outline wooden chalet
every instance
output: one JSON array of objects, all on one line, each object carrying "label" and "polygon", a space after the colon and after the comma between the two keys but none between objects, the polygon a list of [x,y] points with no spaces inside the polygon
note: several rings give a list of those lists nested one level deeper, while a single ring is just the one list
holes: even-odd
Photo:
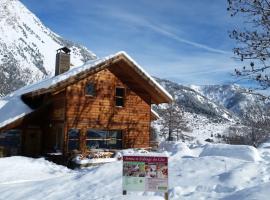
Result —
[{"label": "wooden chalet", "polygon": [[151,120],[158,118],[157,114],[151,111],[151,104],[168,103],[172,101],[172,97],[150,76],[133,60],[124,52],[120,52],[104,58],[87,62],[82,66],[69,69],[70,65],[70,50],[63,48],[57,51],[55,76],[37,83],[20,89],[1,99],[0,100],[0,147],[2,146],[5,155],[21,155],[35,157],[51,153],[57,153],[65,155],[76,149],[83,153],[91,149],[99,149],[148,148],[150,143],[150,126]]}]

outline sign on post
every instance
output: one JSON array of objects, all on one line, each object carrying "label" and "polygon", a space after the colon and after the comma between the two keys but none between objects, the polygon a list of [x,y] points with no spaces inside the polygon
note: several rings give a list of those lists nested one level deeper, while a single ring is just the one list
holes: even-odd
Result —
[{"label": "sign on post", "polygon": [[168,157],[152,156],[141,156],[137,155],[135,156],[127,155],[123,157],[123,194],[126,194],[127,191],[146,191],[161,192],[168,193]]}]

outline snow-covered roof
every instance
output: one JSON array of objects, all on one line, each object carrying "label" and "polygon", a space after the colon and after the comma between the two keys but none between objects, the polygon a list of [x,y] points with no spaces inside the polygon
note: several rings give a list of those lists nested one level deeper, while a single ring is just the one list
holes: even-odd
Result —
[{"label": "snow-covered roof", "polygon": [[0,99],[0,128],[5,126],[19,119],[32,112],[33,110],[26,105],[21,99],[20,96],[13,96],[11,97],[7,97]]},{"label": "snow-covered roof", "polygon": [[158,91],[164,95],[167,99],[172,100],[172,96],[158,83],[139,65],[126,53],[122,51],[117,53],[106,57],[93,60],[87,62],[83,65],[78,67],[74,67],[68,71],[60,75],[51,77],[30,85],[21,88],[11,93],[5,97],[0,99],[0,128],[1,128],[19,119],[32,112],[33,110],[30,108],[22,101],[21,96],[29,93],[36,92],[49,89],[55,87],[63,82],[67,81],[70,78],[86,71],[90,70],[94,70],[99,67],[103,64],[119,56],[123,56],[136,67],[136,70],[149,81],[149,83],[153,85]]}]

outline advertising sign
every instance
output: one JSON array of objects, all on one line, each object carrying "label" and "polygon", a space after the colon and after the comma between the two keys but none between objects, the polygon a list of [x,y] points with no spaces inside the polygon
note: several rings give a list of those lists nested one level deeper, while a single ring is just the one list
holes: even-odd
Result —
[{"label": "advertising sign", "polygon": [[168,157],[150,156],[123,156],[123,191],[145,191],[164,192],[168,192]]}]

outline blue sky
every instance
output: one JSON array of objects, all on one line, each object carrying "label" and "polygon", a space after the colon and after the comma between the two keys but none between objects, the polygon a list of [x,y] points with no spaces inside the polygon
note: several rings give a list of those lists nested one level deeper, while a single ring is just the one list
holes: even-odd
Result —
[{"label": "blue sky", "polygon": [[228,83],[234,81],[230,74],[238,64],[233,58],[232,49],[235,44],[228,36],[228,31],[237,26],[237,21],[229,16],[226,10],[226,6],[227,1],[223,0],[140,0],[133,1],[129,0],[48,0],[44,1],[30,0],[21,0],[26,6],[42,20],[44,24],[60,35],[66,38],[82,44],[86,46],[100,57],[123,50],[129,54],[151,74],[158,77],[167,78],[185,84],[215,84]]}]

